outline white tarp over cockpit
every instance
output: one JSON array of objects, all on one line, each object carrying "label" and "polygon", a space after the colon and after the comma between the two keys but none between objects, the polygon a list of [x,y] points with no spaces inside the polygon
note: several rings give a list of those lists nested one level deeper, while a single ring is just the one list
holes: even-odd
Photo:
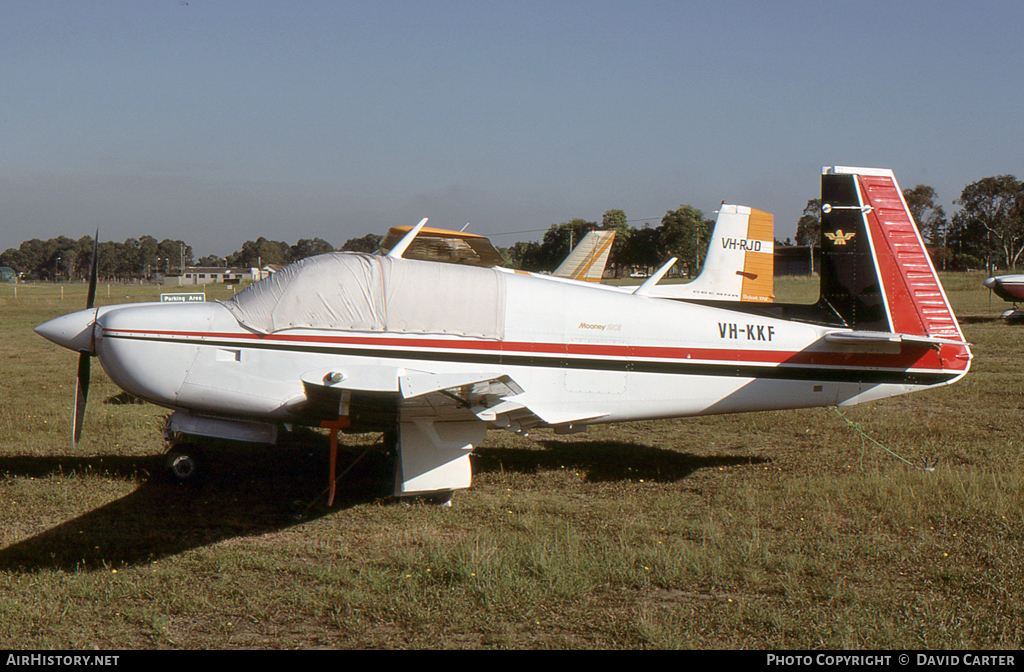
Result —
[{"label": "white tarp over cockpit", "polygon": [[501,339],[504,334],[505,293],[504,276],[496,270],[355,253],[334,253],[306,258],[286,267],[243,291],[224,304],[242,325],[257,332],[270,333],[287,329],[306,328],[352,331],[444,334]]}]

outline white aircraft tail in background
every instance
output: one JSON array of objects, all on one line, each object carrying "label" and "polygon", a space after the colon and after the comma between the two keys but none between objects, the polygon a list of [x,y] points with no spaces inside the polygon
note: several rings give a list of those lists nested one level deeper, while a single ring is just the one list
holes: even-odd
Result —
[{"label": "white aircraft tail in background", "polygon": [[774,265],[773,216],[769,213],[743,206],[723,204],[720,208],[701,275],[687,284],[650,285],[637,292],[643,295],[665,298],[703,299],[771,303],[774,299]]}]

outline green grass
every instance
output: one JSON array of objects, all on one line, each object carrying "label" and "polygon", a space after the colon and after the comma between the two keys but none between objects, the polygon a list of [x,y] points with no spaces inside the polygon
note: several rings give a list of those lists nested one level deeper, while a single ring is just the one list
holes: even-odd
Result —
[{"label": "green grass", "polygon": [[[84,440],[71,451],[69,420],[76,356],[32,334],[31,326],[84,305],[82,286],[48,287],[0,285],[0,536],[0,645],[10,648],[828,648],[1017,648],[1024,637],[1024,430],[1024,392],[1018,375],[1024,332],[997,319],[1005,304],[991,301],[977,274],[942,278],[976,356],[970,375],[954,386],[845,409],[843,414],[888,450],[867,441],[830,408],[613,425],[570,437],[539,430],[528,438],[493,431],[474,455],[474,487],[456,495],[451,509],[387,499],[387,464],[373,451],[350,472],[332,509],[325,506],[327,447],[323,434],[299,431],[275,448],[224,445],[207,453],[206,477],[193,487],[180,486],[162,474],[161,408],[127,402],[96,366]],[[99,302],[153,300],[156,287],[100,286]],[[813,301],[817,290],[807,279],[783,279],[775,285],[781,300]],[[342,458],[347,466],[378,437],[353,435]]]}]

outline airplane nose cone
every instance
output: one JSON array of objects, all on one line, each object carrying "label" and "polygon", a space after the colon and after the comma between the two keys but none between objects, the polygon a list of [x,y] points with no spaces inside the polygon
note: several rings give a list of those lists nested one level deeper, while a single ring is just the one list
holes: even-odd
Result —
[{"label": "airplane nose cone", "polygon": [[989,277],[983,281],[983,285],[991,289],[995,287],[996,283],[996,277]]},{"label": "airplane nose cone", "polygon": [[77,352],[87,352],[94,355],[93,332],[96,316],[96,309],[87,309],[59,317],[35,327],[34,331],[45,338],[57,344]]}]

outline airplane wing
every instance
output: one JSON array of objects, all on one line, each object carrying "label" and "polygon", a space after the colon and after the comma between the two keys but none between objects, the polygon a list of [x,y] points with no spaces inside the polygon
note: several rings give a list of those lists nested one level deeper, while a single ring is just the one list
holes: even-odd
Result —
[{"label": "airplane wing", "polygon": [[[486,267],[501,266],[504,262],[502,256],[486,237],[470,233],[423,227],[404,253],[402,258]],[[408,226],[391,227],[381,246],[382,251],[387,253],[398,244],[412,228]]]},{"label": "airplane wing", "polygon": [[493,422],[499,413],[506,413],[523,409],[522,405],[510,399],[524,392],[508,375],[496,376],[490,373],[471,374],[433,374],[422,372],[407,372],[397,378],[401,400],[400,404],[402,415],[407,418],[426,417],[438,420],[480,420],[486,422]]},{"label": "airplane wing", "polygon": [[[468,373],[435,373],[388,367],[354,366],[343,370],[311,371],[301,377],[307,398],[294,408],[308,418],[311,414],[327,421],[345,419],[345,426],[354,419],[358,422],[373,422],[373,413],[391,414],[389,425],[397,421],[398,465],[394,493],[399,496],[442,492],[469,487],[472,473],[469,456],[473,449],[483,441],[489,427],[504,428],[524,435],[531,427],[543,424],[555,425],[556,432],[567,433],[580,430],[572,423],[599,418],[602,414],[560,414],[556,411],[534,409],[516,399],[525,396],[521,387],[507,375],[496,375],[492,372]],[[331,484],[335,480],[332,466]]]},{"label": "airplane wing", "polygon": [[403,419],[428,419],[433,422],[461,422],[480,421],[493,427],[522,432],[537,426],[552,426],[557,429],[599,418],[605,413],[578,411],[567,412],[535,403],[509,375],[496,375],[492,372],[443,374],[389,367],[363,366],[349,366],[339,370],[317,370],[301,375],[306,397],[292,404],[299,413],[333,419],[341,415],[349,415],[372,422],[374,416],[366,414],[359,406],[364,404],[388,408]]}]

